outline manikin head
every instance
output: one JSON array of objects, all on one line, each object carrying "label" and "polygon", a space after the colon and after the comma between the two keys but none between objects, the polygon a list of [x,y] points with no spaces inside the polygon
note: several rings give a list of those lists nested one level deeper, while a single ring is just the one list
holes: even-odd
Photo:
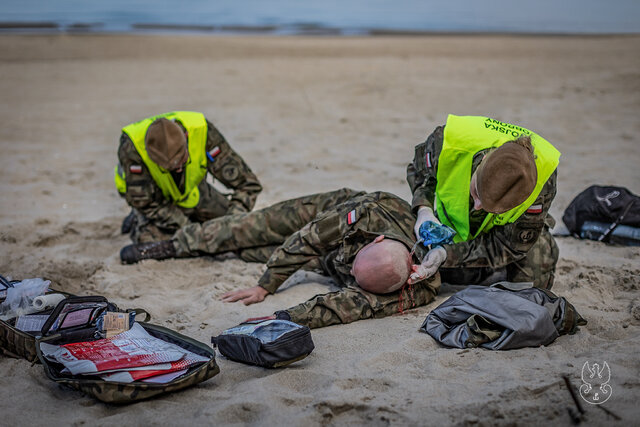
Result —
[{"label": "manikin head", "polygon": [[534,189],[537,181],[537,170],[533,153],[533,149],[529,136],[521,136],[516,140],[505,143],[485,156],[473,175],[470,184],[470,194],[473,199],[475,210],[483,209],[489,213],[499,214],[509,211],[522,203],[530,196]]},{"label": "manikin head", "polygon": [[351,273],[360,287],[367,291],[378,294],[386,294],[397,290],[405,284],[411,271],[411,264],[410,253],[404,244],[395,240],[387,239],[383,234],[364,247],[357,253],[351,269]]},{"label": "manikin head", "polygon": [[172,171],[181,171],[188,159],[187,139],[185,133],[179,125],[175,122],[164,118],[159,118],[152,123],[147,130],[145,138],[145,145],[150,159],[163,168]]}]

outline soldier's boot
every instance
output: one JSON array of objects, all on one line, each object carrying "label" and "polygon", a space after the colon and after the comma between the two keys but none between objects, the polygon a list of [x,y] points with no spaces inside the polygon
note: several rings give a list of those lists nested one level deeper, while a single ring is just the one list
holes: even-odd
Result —
[{"label": "soldier's boot", "polygon": [[135,227],[137,222],[137,218],[133,209],[131,211],[124,219],[121,226],[121,234],[129,234],[134,227]]},{"label": "soldier's boot", "polygon": [[161,260],[171,258],[175,258],[177,254],[172,240],[163,240],[165,241],[150,242],[128,245],[123,248],[120,253],[120,257],[123,264],[132,264],[147,259],[152,259]]}]

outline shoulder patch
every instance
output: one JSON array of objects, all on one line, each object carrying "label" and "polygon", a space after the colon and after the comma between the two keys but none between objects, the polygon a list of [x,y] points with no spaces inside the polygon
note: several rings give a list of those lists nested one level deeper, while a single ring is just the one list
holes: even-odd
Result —
[{"label": "shoulder patch", "polygon": [[135,165],[131,164],[129,170],[130,172],[136,174],[141,174],[142,172],[142,166],[140,165]]},{"label": "shoulder patch", "polygon": [[526,212],[527,213],[534,214],[538,214],[542,213],[543,208],[542,204],[536,204],[538,205],[533,205],[528,208]]},{"label": "shoulder patch", "polygon": [[357,221],[357,219],[356,210],[354,209],[348,213],[347,216],[347,223],[350,225]]},{"label": "shoulder patch", "polygon": [[221,150],[219,146],[215,146],[211,151],[207,152],[207,156],[212,163],[218,154],[220,154]]}]

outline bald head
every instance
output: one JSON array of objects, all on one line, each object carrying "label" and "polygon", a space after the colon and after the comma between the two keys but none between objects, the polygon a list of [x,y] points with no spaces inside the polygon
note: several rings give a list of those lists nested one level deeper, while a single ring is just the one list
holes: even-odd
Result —
[{"label": "bald head", "polygon": [[365,290],[378,294],[383,294],[392,292],[400,288],[407,280],[411,271],[411,262],[409,252],[405,245],[397,241],[378,236],[373,242],[367,245],[358,252],[354,261],[351,272],[355,278],[359,286]]}]

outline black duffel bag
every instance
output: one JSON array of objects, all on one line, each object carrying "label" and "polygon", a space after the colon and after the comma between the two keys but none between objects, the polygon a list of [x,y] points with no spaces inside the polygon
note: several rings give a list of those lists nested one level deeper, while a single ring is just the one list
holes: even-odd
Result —
[{"label": "black duffel bag", "polygon": [[640,197],[632,193],[624,187],[610,186],[601,186],[593,185],[574,198],[565,211],[562,219],[570,233],[575,237],[600,241],[610,243],[636,246],[640,245]]}]

